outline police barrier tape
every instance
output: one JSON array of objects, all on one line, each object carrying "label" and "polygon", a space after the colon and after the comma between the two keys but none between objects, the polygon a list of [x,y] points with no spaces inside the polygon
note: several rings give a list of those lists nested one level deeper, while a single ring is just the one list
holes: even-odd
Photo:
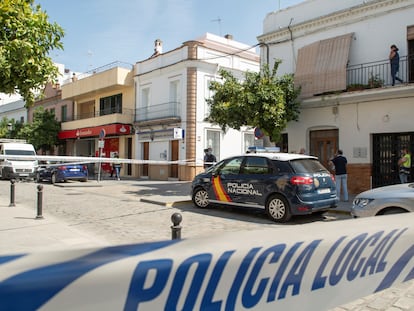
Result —
[{"label": "police barrier tape", "polygon": [[228,233],[202,239],[177,240],[109,247],[99,249],[0,256],[0,310],[210,310],[326,310],[414,278],[414,213],[387,216],[345,220],[334,222],[286,226],[260,230]]},{"label": "police barrier tape", "polygon": [[167,165],[171,164],[192,165],[202,165],[205,163],[213,164],[216,162],[204,162],[200,160],[190,159],[172,161],[162,160],[145,160],[135,159],[100,157],[93,157],[71,156],[55,156],[39,155],[35,156],[15,155],[0,155],[0,160],[4,159],[15,160],[27,160],[40,161],[63,162],[73,164],[100,163],[112,163],[135,164],[156,164]]}]

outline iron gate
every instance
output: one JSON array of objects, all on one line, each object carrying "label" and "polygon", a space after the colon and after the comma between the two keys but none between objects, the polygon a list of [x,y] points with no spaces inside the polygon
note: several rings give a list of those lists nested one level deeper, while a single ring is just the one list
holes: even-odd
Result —
[{"label": "iron gate", "polygon": [[[411,154],[414,149],[414,132],[408,133],[399,133],[377,134],[373,134],[373,154],[372,177],[372,187],[374,188],[399,183],[399,179],[398,160],[401,155],[401,150],[403,147],[407,147]],[[411,169],[411,174],[408,181],[412,181],[413,173]]]}]

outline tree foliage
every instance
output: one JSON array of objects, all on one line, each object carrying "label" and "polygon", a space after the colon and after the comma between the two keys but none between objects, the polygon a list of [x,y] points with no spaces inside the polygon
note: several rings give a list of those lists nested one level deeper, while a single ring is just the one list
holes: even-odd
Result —
[{"label": "tree foliage", "polygon": [[34,5],[32,0],[0,0],[0,92],[9,94],[18,93],[25,99],[27,105],[31,105],[34,100],[34,96],[33,91],[41,89],[47,83],[55,80],[58,75],[58,70],[48,55],[48,53],[54,49],[63,49],[63,45],[60,41],[64,34],[63,30],[58,24],[49,22],[47,14],[41,10],[40,5]]},{"label": "tree foliage", "polygon": [[[19,138],[18,135],[19,131],[22,129],[23,125],[22,123],[18,122],[17,123],[15,119],[8,119],[7,117],[3,117],[3,118],[0,122],[0,138]],[[11,126],[11,130],[9,130],[9,125]]]},{"label": "tree foliage", "polygon": [[36,150],[42,149],[43,151],[47,151],[52,150],[54,146],[58,145],[59,141],[58,134],[61,128],[60,122],[57,121],[54,112],[46,110],[42,107],[38,107],[34,112],[33,117],[33,123],[25,123],[19,132],[17,133],[16,138],[24,139],[29,143],[33,144]]},{"label": "tree foliage", "polygon": [[244,81],[240,81],[231,73],[223,69],[220,70],[221,81],[212,81],[209,88],[215,94],[207,102],[210,108],[210,113],[206,120],[221,127],[224,132],[228,128],[233,128],[238,130],[243,126],[258,127],[275,142],[279,141],[282,132],[286,127],[288,121],[297,121],[299,116],[299,102],[297,99],[300,89],[294,87],[293,79],[293,75],[286,74],[280,77],[276,75],[280,61],[276,61],[272,70],[266,64],[262,69],[260,73],[252,72],[246,72]]}]

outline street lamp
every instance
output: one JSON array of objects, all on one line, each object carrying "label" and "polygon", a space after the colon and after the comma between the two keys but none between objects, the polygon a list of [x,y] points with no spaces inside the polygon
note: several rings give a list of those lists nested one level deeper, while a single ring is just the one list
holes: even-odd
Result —
[{"label": "street lamp", "polygon": [[7,125],[8,133],[8,138],[11,138],[11,133],[13,129],[13,127],[12,123],[8,123]]}]

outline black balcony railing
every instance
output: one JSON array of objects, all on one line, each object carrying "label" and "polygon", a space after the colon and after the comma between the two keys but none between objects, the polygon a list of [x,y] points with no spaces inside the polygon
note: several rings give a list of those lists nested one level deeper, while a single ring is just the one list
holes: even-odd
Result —
[{"label": "black balcony railing", "polygon": [[[347,68],[347,85],[348,89],[356,89],[373,88],[385,86],[392,85],[391,70],[390,63],[388,59],[379,61],[349,66]],[[399,71],[397,75],[400,78],[405,82],[409,82],[410,80],[409,70],[410,64],[408,56],[404,56],[400,58],[400,62]]]},{"label": "black balcony railing", "polygon": [[180,102],[169,102],[164,104],[153,105],[142,107],[136,109],[135,120],[137,122],[143,122],[148,121],[168,119],[172,119],[179,120],[180,118]]}]

